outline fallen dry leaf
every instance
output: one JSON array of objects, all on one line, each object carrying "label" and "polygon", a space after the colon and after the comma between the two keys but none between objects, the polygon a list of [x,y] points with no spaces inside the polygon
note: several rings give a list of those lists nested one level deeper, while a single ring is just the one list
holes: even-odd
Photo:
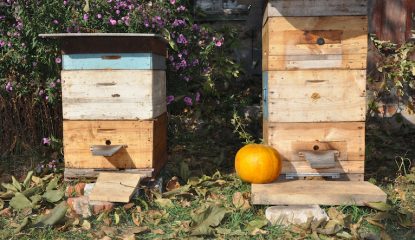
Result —
[{"label": "fallen dry leaf", "polygon": [[134,207],[136,205],[133,203],[128,203],[126,204],[122,207],[126,210],[128,210]]},{"label": "fallen dry leaf", "polygon": [[139,213],[132,213],[132,219],[134,223],[136,226],[140,226],[143,220],[141,214]]},{"label": "fallen dry leaf", "polygon": [[166,233],[161,229],[158,229],[150,231],[155,234],[163,235]]},{"label": "fallen dry leaf", "polygon": [[90,230],[91,228],[91,223],[87,220],[83,220],[82,225],[82,229],[86,230]]},{"label": "fallen dry leaf", "polygon": [[259,229],[260,228],[256,228],[249,234],[254,236],[257,235],[261,235],[269,233],[265,230]]},{"label": "fallen dry leaf", "polygon": [[232,200],[233,205],[238,209],[240,209],[244,211],[249,209],[251,207],[249,201],[244,196],[241,192],[238,192],[234,193]]},{"label": "fallen dry leaf", "polygon": [[182,200],[181,202],[180,200],[180,204],[181,206],[187,208],[185,207],[190,207],[191,206],[191,202],[186,200]]},{"label": "fallen dry leaf", "polygon": [[167,191],[171,191],[173,190],[181,187],[181,185],[180,185],[178,177],[174,176],[173,178],[168,181],[166,185],[166,189]]},{"label": "fallen dry leaf", "polygon": [[115,236],[117,232],[117,229],[113,227],[106,226],[102,226],[101,229],[101,231],[105,233],[105,235],[110,236]]}]

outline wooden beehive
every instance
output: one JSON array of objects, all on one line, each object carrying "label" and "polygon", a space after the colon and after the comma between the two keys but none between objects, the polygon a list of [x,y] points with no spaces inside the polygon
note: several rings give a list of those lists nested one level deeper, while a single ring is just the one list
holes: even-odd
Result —
[{"label": "wooden beehive", "polygon": [[[321,178],[337,180],[350,180],[350,186],[360,190],[354,181],[363,181],[364,173],[365,143],[366,89],[366,62],[368,47],[367,0],[274,0],[267,4],[263,24],[263,85],[264,141],[278,150],[283,161],[282,179],[298,179]],[[254,185],[252,189],[254,195],[253,201],[262,205],[265,200],[259,195],[266,194],[261,187]],[[306,181],[293,186],[307,188],[319,183]],[[283,189],[288,189],[286,185],[277,184],[269,187],[276,192]],[[304,204],[320,203],[317,199],[304,198]],[[333,204],[348,203],[342,196],[341,201],[333,200]],[[348,194],[341,193],[352,198],[356,195],[353,191]],[[363,200],[359,198],[358,205],[362,204]],[[383,198],[385,194],[376,190]],[[365,187],[375,187],[367,183]]]},{"label": "wooden beehive", "polygon": [[166,76],[165,69],[166,43],[161,37],[151,34],[97,34],[46,34],[40,36],[57,38],[61,39],[62,57],[62,77],[63,137],[65,164],[65,178],[97,176],[97,170],[127,170],[152,175],[158,172],[163,166],[167,158]]}]

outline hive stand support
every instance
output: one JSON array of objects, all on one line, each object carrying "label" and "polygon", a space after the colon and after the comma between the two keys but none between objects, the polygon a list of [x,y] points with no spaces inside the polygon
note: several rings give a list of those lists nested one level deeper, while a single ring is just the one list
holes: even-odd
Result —
[{"label": "hive stand support", "polygon": [[363,206],[367,203],[372,202],[386,202],[387,196],[380,188],[368,182],[358,181],[335,181],[313,180],[295,180],[291,181],[279,181],[268,184],[252,184],[252,196],[251,200],[253,204],[258,205],[310,205],[314,204],[321,205],[352,205]]}]

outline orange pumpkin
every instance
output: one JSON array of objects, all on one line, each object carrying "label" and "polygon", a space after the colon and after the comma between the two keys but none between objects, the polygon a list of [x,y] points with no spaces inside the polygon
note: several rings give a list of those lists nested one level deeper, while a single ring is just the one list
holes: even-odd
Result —
[{"label": "orange pumpkin", "polygon": [[269,183],[275,181],[279,176],[281,172],[282,167],[282,163],[278,151],[273,148],[272,147],[258,144],[250,144],[241,148],[237,153],[235,159],[235,164],[236,172],[240,178],[244,181],[252,183],[260,184]]}]

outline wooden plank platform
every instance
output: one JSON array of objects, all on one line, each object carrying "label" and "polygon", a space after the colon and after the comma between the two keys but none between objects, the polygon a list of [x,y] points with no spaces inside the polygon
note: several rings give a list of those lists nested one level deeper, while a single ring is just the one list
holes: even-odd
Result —
[{"label": "wooden plank platform", "polygon": [[334,181],[312,180],[295,180],[293,181],[279,181],[269,184],[252,184],[252,195],[251,200],[253,204],[258,205],[308,205],[312,204],[325,205],[353,205],[362,206],[369,202],[386,202],[387,195],[378,187],[368,182],[352,181]]},{"label": "wooden plank platform", "polygon": [[89,194],[89,199],[93,201],[98,201],[117,202],[128,203],[136,190],[140,180],[144,177],[140,174],[126,173],[104,172],[100,172],[97,181],[94,186],[90,195]]}]

